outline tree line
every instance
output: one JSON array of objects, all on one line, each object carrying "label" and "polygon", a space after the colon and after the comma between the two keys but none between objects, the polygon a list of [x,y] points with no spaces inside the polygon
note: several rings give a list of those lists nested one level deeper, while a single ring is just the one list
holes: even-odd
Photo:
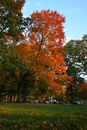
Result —
[{"label": "tree line", "polygon": [[[64,16],[59,14],[57,11],[43,10],[40,12],[37,11],[32,13],[30,17],[25,18],[24,19],[21,11],[23,6],[24,6],[25,0],[8,0],[10,1],[5,0],[1,0],[0,3],[0,13],[1,11],[0,20],[0,75],[0,94],[1,94],[6,91],[10,94],[11,100],[12,98],[12,93],[17,94],[17,102],[21,102],[22,96],[23,93],[23,101],[26,101],[27,93],[32,92],[33,92],[36,97],[36,99],[38,94],[42,96],[43,97],[47,92],[49,96],[55,92],[57,96],[62,94],[67,96],[71,98],[71,102],[72,104],[75,97],[75,96],[79,98],[83,99],[82,93],[87,92],[87,85],[83,78],[80,77],[81,73],[86,74],[87,76],[87,34],[83,36],[82,40],[73,40],[69,41],[64,47],[65,37],[63,23],[65,22],[65,18]],[[64,84],[66,87],[66,91],[65,93],[63,88]],[[84,95],[84,99],[87,99],[86,95],[85,97]]]}]

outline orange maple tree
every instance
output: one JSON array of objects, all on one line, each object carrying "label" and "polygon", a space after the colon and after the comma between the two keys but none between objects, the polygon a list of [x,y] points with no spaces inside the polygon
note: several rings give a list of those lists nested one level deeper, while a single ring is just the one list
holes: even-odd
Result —
[{"label": "orange maple tree", "polygon": [[[19,82],[18,90],[21,90],[22,85],[20,87],[21,81],[25,82],[26,78],[28,78],[30,74],[31,75],[35,75],[37,80],[42,76],[45,75],[48,79],[48,81],[51,87],[53,87],[54,90],[58,90],[59,88],[59,84],[54,81],[54,80],[56,77],[57,76],[61,75],[61,76],[65,74],[68,67],[67,68],[65,61],[64,63],[64,58],[63,43],[65,42],[64,39],[65,38],[63,28],[63,24],[65,21],[65,17],[64,17],[55,11],[54,12],[49,10],[42,10],[41,12],[35,11],[31,16],[32,24],[28,27],[27,32],[25,36],[25,40],[24,40],[19,44],[15,46],[15,50],[20,56],[20,58],[22,61],[27,63],[27,71],[24,73],[21,72],[21,80],[17,82]],[[16,80],[18,75],[19,78],[20,73],[18,74],[17,72],[17,76],[15,73]],[[21,97],[19,95],[19,102]],[[20,93],[19,91],[18,93]],[[56,74],[57,72],[57,75]]]},{"label": "orange maple tree", "polygon": [[[64,59],[64,49],[63,45],[65,36],[64,35],[63,24],[65,21],[65,17],[64,17],[55,11],[54,12],[49,10],[43,10],[40,12],[36,11],[35,13],[34,11],[30,18],[32,22],[33,23],[29,25],[24,34],[24,39],[20,39],[15,45],[15,42],[10,44],[10,47],[8,47],[7,52],[7,56],[3,49],[3,58],[4,59],[2,64],[4,64],[3,68],[13,77],[14,77],[16,82],[17,82],[18,92],[18,102],[21,102],[21,91],[24,84],[29,77],[34,76],[35,76],[37,81],[42,77],[43,79],[43,74],[47,79],[49,84],[55,91],[59,90],[59,85],[54,79],[58,77],[67,77],[66,71],[68,67],[67,67],[65,62]],[[7,37],[9,43],[9,38],[11,38],[12,37]],[[14,45],[12,46],[11,46],[12,44]]]}]

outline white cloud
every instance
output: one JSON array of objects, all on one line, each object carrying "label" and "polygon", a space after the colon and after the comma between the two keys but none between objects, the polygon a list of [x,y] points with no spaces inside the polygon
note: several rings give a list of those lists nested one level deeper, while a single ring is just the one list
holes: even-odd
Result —
[{"label": "white cloud", "polygon": [[39,5],[43,5],[44,3],[44,1],[36,1],[36,4]]},{"label": "white cloud", "polygon": [[79,13],[80,12],[80,8],[78,7],[74,9],[70,12],[73,13]]},{"label": "white cloud", "polygon": [[81,10],[78,6],[77,8],[73,8],[72,10],[67,10],[67,14],[69,14],[80,13],[80,9]]},{"label": "white cloud", "polygon": [[67,14],[71,13],[69,12],[71,11],[67,10]]},{"label": "white cloud", "polygon": [[64,28],[63,31],[65,32],[67,29],[68,28]]},{"label": "white cloud", "polygon": [[66,39],[66,43],[70,41],[70,40],[74,38],[70,37],[67,36]]},{"label": "white cloud", "polygon": [[23,9],[26,13],[27,12],[27,8],[25,7],[23,7]]}]

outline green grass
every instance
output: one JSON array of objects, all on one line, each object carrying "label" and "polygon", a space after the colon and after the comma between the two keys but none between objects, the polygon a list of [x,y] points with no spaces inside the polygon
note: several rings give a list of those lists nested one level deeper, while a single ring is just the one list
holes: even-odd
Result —
[{"label": "green grass", "polygon": [[39,104],[18,104],[14,103],[12,104],[0,104],[0,130],[87,130],[87,105],[62,105],[54,104],[56,105],[48,104],[43,104],[45,105]]}]

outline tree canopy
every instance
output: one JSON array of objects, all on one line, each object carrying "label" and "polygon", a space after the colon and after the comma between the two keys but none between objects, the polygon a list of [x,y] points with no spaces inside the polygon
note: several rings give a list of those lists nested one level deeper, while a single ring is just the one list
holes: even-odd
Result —
[{"label": "tree canopy", "polygon": [[0,0],[0,14],[1,12],[0,19],[0,38],[3,38],[1,37],[5,38],[5,35],[11,36],[16,38],[17,41],[20,34],[21,36],[20,30],[20,28],[19,30],[21,24],[20,24],[22,20],[22,15],[21,10],[25,2],[25,0],[8,0],[10,1],[6,0]]},{"label": "tree canopy", "polygon": [[[40,12],[36,11],[31,15],[30,20],[32,21],[30,25],[28,26],[27,27],[26,31],[24,34],[24,39],[19,38],[21,39],[15,44],[14,43],[14,39],[9,40],[9,37],[7,37],[7,41],[5,41],[9,44],[4,44],[4,47],[6,47],[6,49],[4,48],[2,52],[3,52],[2,55],[2,66],[6,72],[10,74],[13,78],[14,77],[18,87],[18,102],[22,101],[21,100],[21,92],[23,85],[29,77],[34,75],[36,78],[36,80],[39,80],[39,76],[40,77],[44,75],[46,76],[51,87],[53,87],[53,89],[57,91],[59,88],[59,84],[54,81],[54,80],[56,77],[55,71],[58,75],[65,75],[66,77],[66,71],[67,67],[65,62],[64,59],[64,53],[63,49],[64,37],[65,39],[63,28],[63,24],[65,21],[65,17],[64,17],[55,11],[55,12],[48,10],[43,10]],[[11,40],[12,40],[13,44],[11,44]]]},{"label": "tree canopy", "polygon": [[69,68],[67,70],[68,75],[72,77],[73,78],[72,83],[70,86],[71,96],[71,100],[72,100],[71,102],[73,103],[73,99],[75,95],[75,92],[77,95],[76,91],[77,87],[79,91],[79,88],[84,79],[81,77],[81,74],[87,75],[87,37],[86,39],[87,35],[84,35],[82,39],[83,40],[70,40],[65,46],[65,50],[66,54],[65,59],[66,63]]}]

